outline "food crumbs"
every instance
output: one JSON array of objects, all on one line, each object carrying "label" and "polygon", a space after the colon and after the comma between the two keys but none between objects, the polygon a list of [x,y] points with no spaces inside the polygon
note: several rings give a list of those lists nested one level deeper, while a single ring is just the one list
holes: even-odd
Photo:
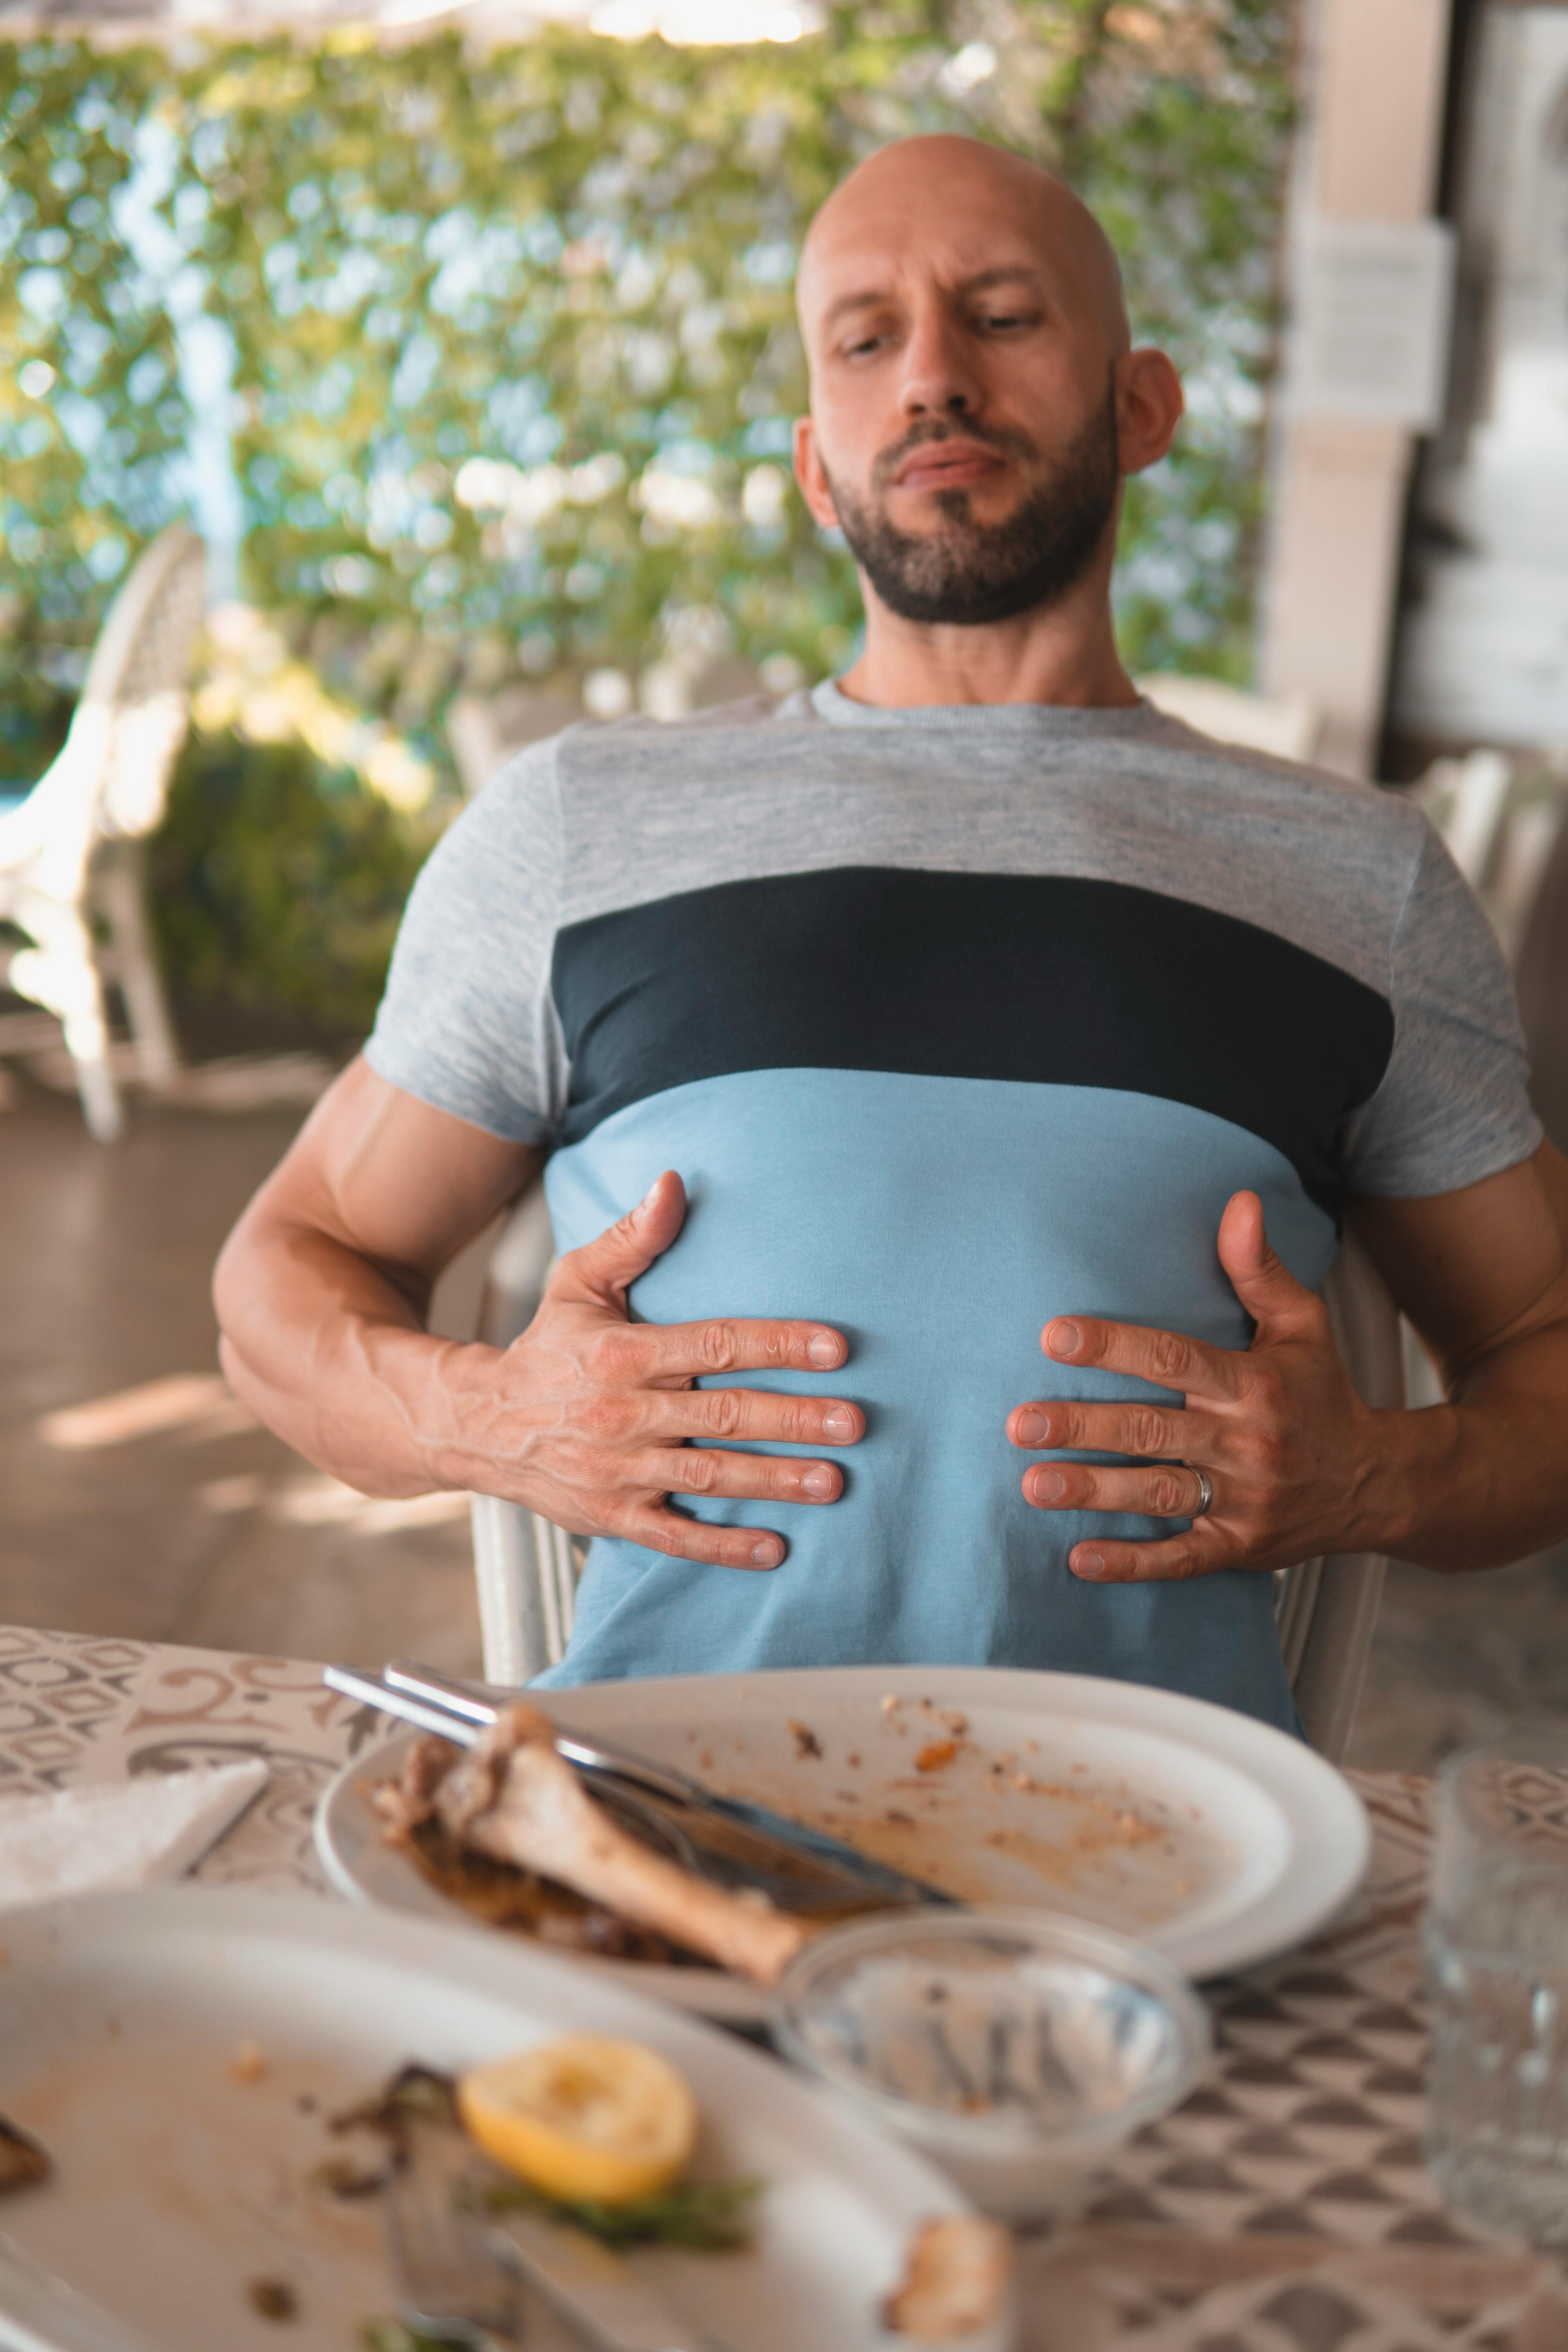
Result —
[{"label": "food crumbs", "polygon": [[710,1748],[703,1748],[699,1752],[698,1760],[702,1769],[712,1769],[716,1760]]},{"label": "food crumbs", "polygon": [[378,2194],[387,2186],[387,2174],[384,2168],[361,2165],[347,2158],[331,2158],[317,2166],[310,2177],[313,2184],[333,2197],[343,2200],[363,2200]]},{"label": "food crumbs", "polygon": [[883,1818],[887,1823],[903,1826],[916,1826],[914,1819],[909,1812],[897,1809],[889,1809]]},{"label": "food crumbs", "polygon": [[833,1792],[836,1798],[852,1806],[856,1801],[856,1791],[840,1788]]},{"label": "food crumbs", "polygon": [[892,1716],[901,1708],[903,1703],[901,1697],[897,1695],[889,1693],[883,1696],[880,1701],[880,1708],[884,1715]]},{"label": "food crumbs", "polygon": [[795,1739],[797,1760],[822,1758],[823,1750],[815,1732],[806,1725],[795,1719],[787,1719],[786,1726]]},{"label": "food crumbs", "polygon": [[958,1742],[954,1739],[949,1739],[930,1743],[918,1753],[914,1760],[917,1772],[931,1773],[943,1769],[952,1762],[958,1752]]},{"label": "food crumbs", "polygon": [[960,1738],[969,1730],[968,1717],[962,1711],[952,1711],[944,1714],[942,1718],[949,1731]]},{"label": "food crumbs", "polygon": [[293,2285],[286,2280],[260,2278],[248,2282],[245,2290],[247,2299],[255,2312],[262,2318],[278,2323],[291,2323],[299,2317],[299,2297]]},{"label": "food crumbs", "polygon": [[1037,1785],[1027,1773],[1021,1771],[1015,1771],[1009,1776],[1012,1788],[1021,1792],[1030,1792]]},{"label": "food crumbs", "polygon": [[236,2050],[230,2066],[231,2078],[237,2083],[247,2084],[259,2082],[267,2076],[268,2065],[264,2053],[258,2043],[251,2039],[241,2042]]},{"label": "food crumbs", "polygon": [[858,1752],[851,1751],[845,1759],[847,1767],[850,1769],[859,1769],[861,1765],[861,1759]]}]

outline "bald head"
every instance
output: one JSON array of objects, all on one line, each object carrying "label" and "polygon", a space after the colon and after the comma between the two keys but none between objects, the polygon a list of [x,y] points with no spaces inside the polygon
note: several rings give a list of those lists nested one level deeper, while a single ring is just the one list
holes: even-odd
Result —
[{"label": "bald head", "polygon": [[836,190],[810,226],[796,292],[811,373],[810,413],[795,425],[795,474],[815,520],[840,527],[860,570],[870,625],[886,614],[914,625],[979,628],[1075,602],[1109,643],[1108,592],[1122,477],[1163,457],[1182,411],[1179,380],[1163,353],[1132,349],[1116,260],[1100,226],[1066,184],[1036,164],[972,139],[934,135],[895,143],[869,158]]},{"label": "bald head", "polygon": [[818,211],[806,236],[797,279],[797,304],[809,354],[835,303],[867,290],[917,255],[945,248],[959,276],[979,278],[1013,264],[1028,264],[1082,329],[1099,334],[1109,360],[1128,350],[1131,339],[1120,269],[1107,235],[1088,207],[1063,181],[1033,162],[973,138],[939,133],[900,141],[877,152],[843,181]]}]

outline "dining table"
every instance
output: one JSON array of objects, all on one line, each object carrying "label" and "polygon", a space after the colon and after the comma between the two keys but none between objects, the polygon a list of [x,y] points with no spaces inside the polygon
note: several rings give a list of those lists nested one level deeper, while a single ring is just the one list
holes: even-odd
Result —
[{"label": "dining table", "polygon": [[[1568,2352],[1568,2266],[1557,2256],[1484,2235],[1446,2206],[1422,2160],[1429,2030],[1419,1939],[1430,1858],[1432,1782],[1416,1775],[1360,1770],[1350,1775],[1373,1823],[1372,1862],[1361,1887],[1341,1914],[1297,1949],[1203,1987],[1215,2032],[1214,2065],[1198,2091],[1121,2149],[1077,2217],[1019,2241],[1020,2352]],[[307,1661],[0,1624],[0,1799],[257,1756],[269,1767],[266,1790],[194,1869],[196,1880],[331,1895],[312,1848],[312,1819],[320,1796],[346,1761],[371,1751],[394,1727],[373,1709],[324,1687],[320,1665]]]}]

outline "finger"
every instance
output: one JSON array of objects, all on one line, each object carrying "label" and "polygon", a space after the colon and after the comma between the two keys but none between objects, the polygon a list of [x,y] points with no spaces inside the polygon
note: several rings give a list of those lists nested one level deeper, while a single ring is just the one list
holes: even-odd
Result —
[{"label": "finger", "polygon": [[1257,1193],[1243,1191],[1231,1197],[1220,1220],[1217,1246],[1220,1262],[1241,1302],[1257,1325],[1257,1339],[1326,1335],[1328,1313],[1321,1298],[1299,1282],[1268,1242],[1262,1204]]},{"label": "finger", "polygon": [[756,1571],[776,1569],[785,1557],[786,1547],[782,1538],[772,1532],[747,1528],[721,1528],[685,1517],[668,1509],[651,1506],[631,1512],[616,1532],[626,1539],[669,1556],[718,1566]]},{"label": "finger", "polygon": [[655,1391],[646,1398],[648,1437],[721,1440],[748,1443],[851,1445],[866,1433],[864,1413],[848,1401],[723,1388]]},{"label": "finger", "polygon": [[837,1464],[690,1447],[638,1455],[635,1465],[636,1480],[670,1494],[822,1504],[837,1501],[844,1487],[843,1473]]},{"label": "finger", "polygon": [[1054,1318],[1042,1332],[1041,1346],[1053,1360],[1065,1364],[1128,1374],[1189,1393],[1234,1397],[1239,1385],[1237,1365],[1246,1360],[1184,1335],[1077,1315]]},{"label": "finger", "polygon": [[1115,1542],[1096,1538],[1074,1548],[1067,1559],[1069,1570],[1081,1581],[1104,1584],[1191,1580],[1239,1563],[1207,1533],[1207,1521],[1200,1521],[1184,1535],[1139,1543]]},{"label": "finger", "polygon": [[1204,1493],[1196,1472],[1182,1462],[1139,1467],[1113,1466],[1069,1463],[1040,1465],[1026,1471],[1021,1483],[1026,1499],[1041,1509],[1112,1511],[1154,1517],[1194,1517]]},{"label": "finger", "polygon": [[1005,1428],[1011,1443],[1021,1447],[1126,1454],[1140,1457],[1205,1461],[1218,1433],[1212,1417],[1200,1410],[1139,1402],[1092,1403],[1079,1400],[1039,1400],[1020,1406],[1010,1415]]},{"label": "finger", "polygon": [[678,1172],[667,1170],[656,1181],[641,1202],[589,1243],[563,1255],[552,1269],[546,1286],[546,1297],[602,1303],[626,1313],[627,1288],[676,1240],[687,1213],[684,1186]]},{"label": "finger", "polygon": [[650,1344],[650,1379],[689,1379],[727,1372],[765,1370],[818,1370],[836,1368],[847,1360],[847,1343],[838,1332],[811,1321],[723,1319],[664,1327],[640,1327]]}]

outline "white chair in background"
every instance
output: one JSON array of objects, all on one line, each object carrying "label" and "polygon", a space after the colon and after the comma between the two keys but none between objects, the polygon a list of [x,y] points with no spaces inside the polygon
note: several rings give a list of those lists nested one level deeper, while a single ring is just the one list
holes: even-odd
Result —
[{"label": "white chair in background", "polygon": [[[568,1533],[519,1505],[476,1494],[470,1502],[485,1679],[501,1685],[521,1685],[560,1660],[572,1631],[579,1562]],[[542,1185],[534,1185],[512,1212],[494,1250],[480,1303],[477,1337],[486,1344],[503,1349],[520,1335],[536,1313],[553,1257],[553,1239]]]},{"label": "white chair in background", "polygon": [[[1277,1583],[1277,1620],[1287,1675],[1310,1746],[1336,1764],[1346,1753],[1365,1677],[1388,1562],[1379,1554],[1352,1554],[1311,1559],[1281,1572]],[[1398,1409],[1406,1402],[1401,1318],[1377,1270],[1349,1229],[1322,1290],[1340,1354],[1360,1396],[1373,1409]]]},{"label": "white chair in background", "polygon": [[[0,816],[0,915],[32,942],[9,957],[9,987],[61,1021],[89,1130],[108,1141],[121,1132],[121,1109],[110,1057],[102,982],[111,978],[121,990],[142,1079],[153,1089],[169,1085],[178,1056],[152,945],[140,875],[139,845],[162,820],[171,772],[187,725],[189,659],[205,604],[205,550],[199,537],[174,525],[148,546],[115,600],[95,647],[65,744],[42,780]],[[0,1053],[37,1045],[36,1016],[0,1017]],[[95,919],[104,925],[106,944],[95,939]]]},{"label": "white chair in background", "polygon": [[1318,705],[1305,694],[1272,698],[1249,694],[1210,678],[1174,674],[1152,674],[1134,680],[1139,691],[1159,709],[1217,740],[1232,743],[1287,761],[1310,761],[1316,751],[1322,734],[1322,714]]},{"label": "white chair in background", "polygon": [[[473,1536],[485,1677],[500,1685],[520,1685],[559,1661],[570,1638],[581,1557],[575,1540],[552,1522],[516,1505],[477,1495],[472,1499]],[[1286,1570],[1278,1578],[1277,1613],[1286,1669],[1310,1745],[1335,1762],[1345,1753],[1363,1685],[1387,1562],[1377,1555],[1359,1554],[1315,1559]],[[1405,1401],[1398,1314],[1371,1260],[1348,1232],[1323,1290],[1341,1354],[1363,1401],[1376,1408],[1394,1408]],[[536,1186],[511,1214],[495,1251],[481,1306],[479,1338],[502,1348],[522,1332],[537,1309],[552,1258],[552,1239],[542,1189]]]},{"label": "white chair in background", "polygon": [[455,698],[447,713],[447,731],[465,794],[471,797],[521,749],[556,733],[581,719],[585,713],[578,698],[558,688],[512,686],[489,698],[469,693]]}]

